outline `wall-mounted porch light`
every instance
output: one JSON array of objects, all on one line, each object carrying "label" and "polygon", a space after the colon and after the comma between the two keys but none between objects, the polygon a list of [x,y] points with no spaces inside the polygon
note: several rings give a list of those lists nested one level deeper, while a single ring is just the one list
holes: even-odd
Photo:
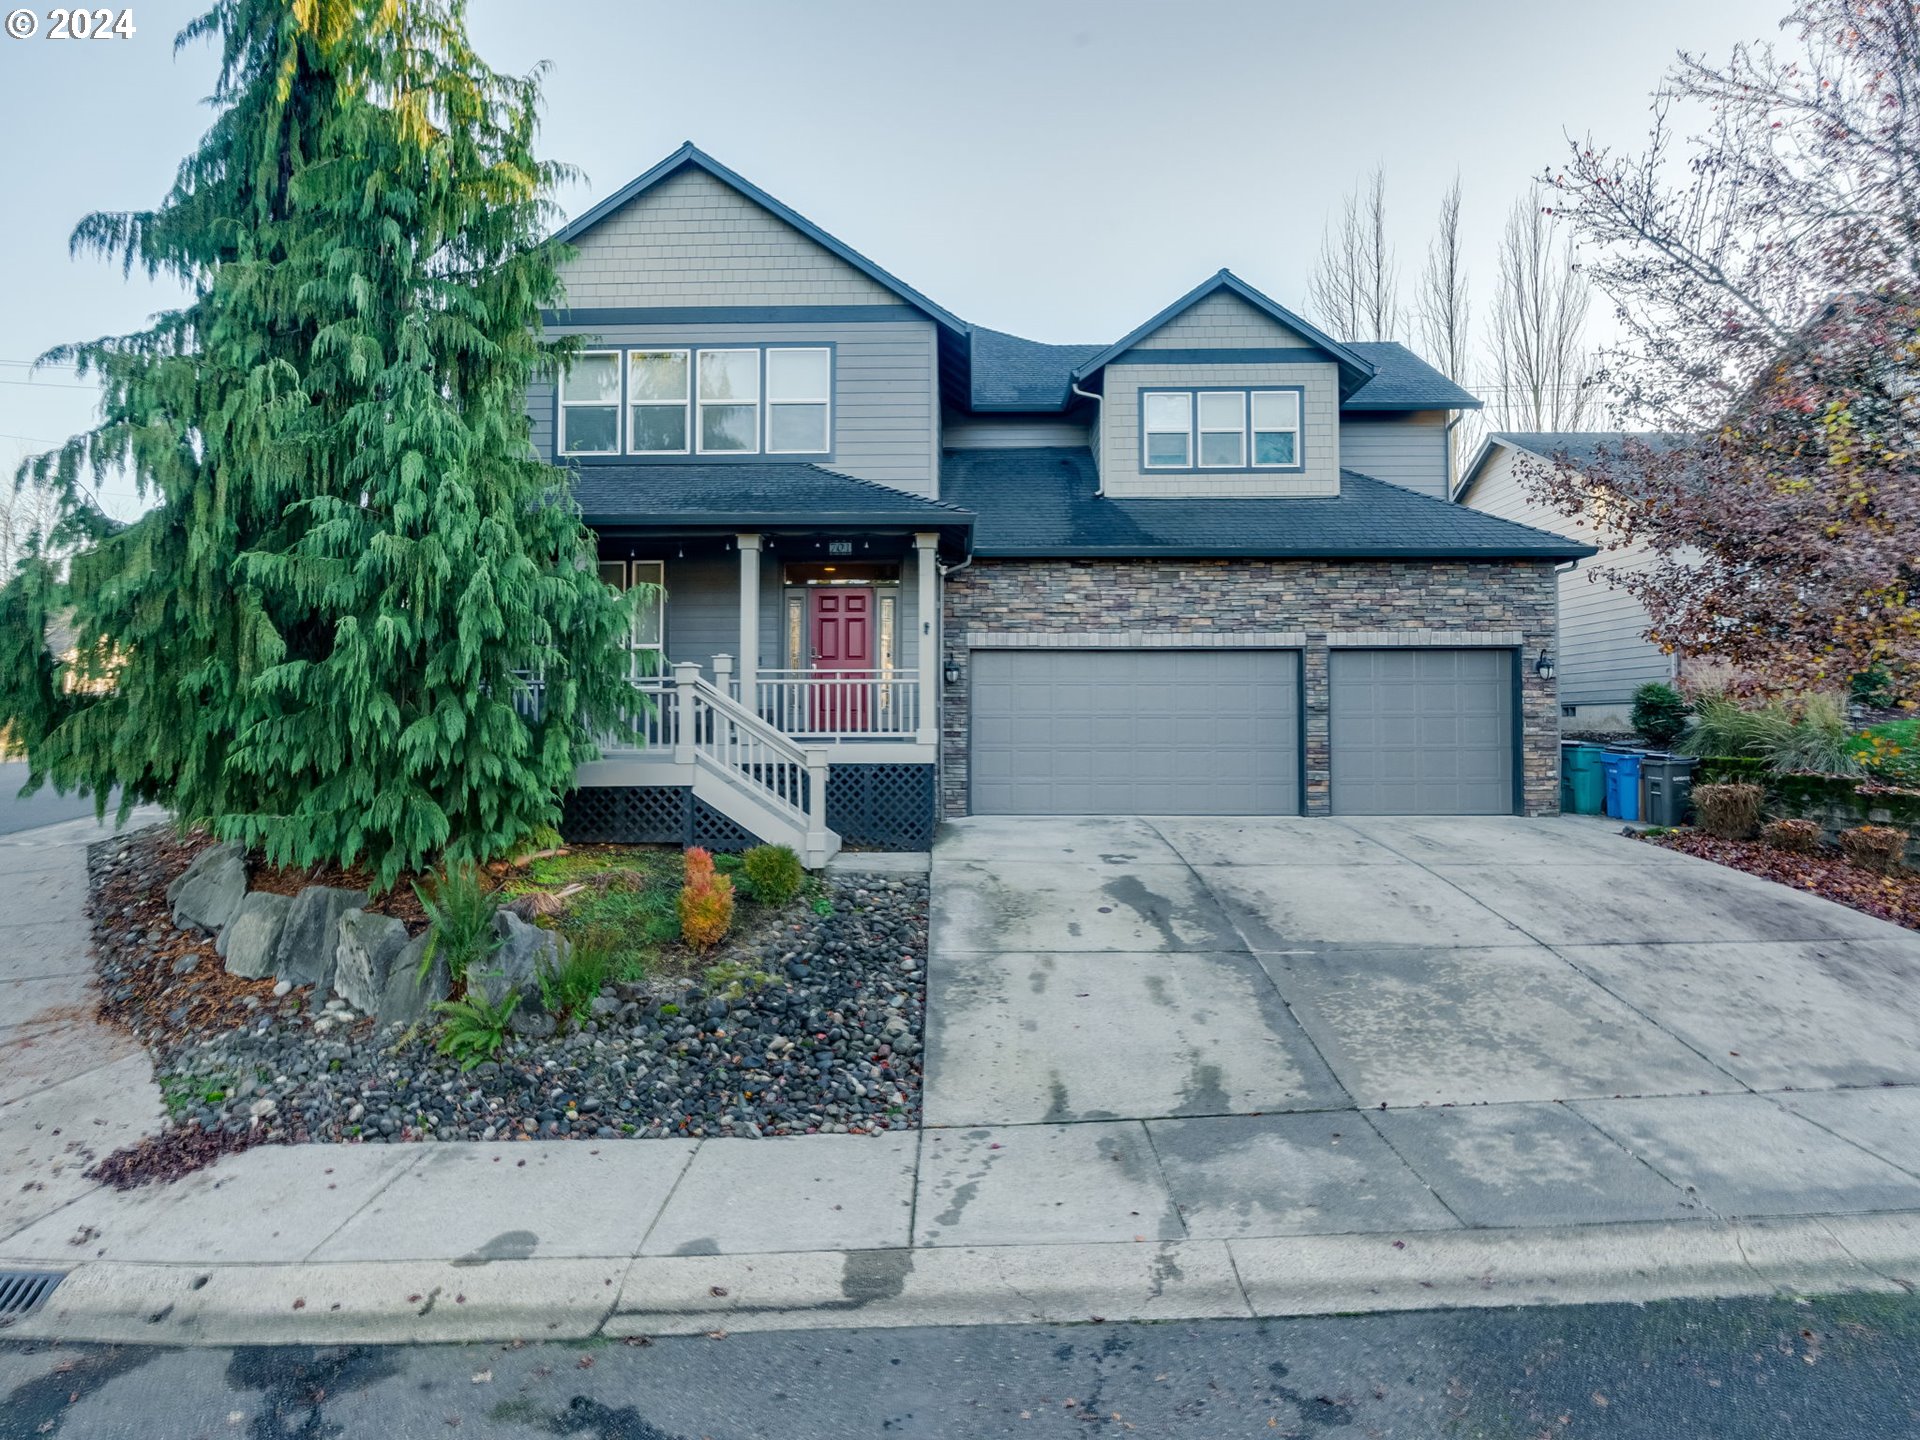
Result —
[{"label": "wall-mounted porch light", "polygon": [[1533,667],[1535,673],[1542,681],[1552,681],[1556,672],[1555,663],[1543,647]]},{"label": "wall-mounted porch light", "polygon": [[946,685],[950,687],[958,685],[961,680],[961,670],[956,660],[949,655],[944,668],[944,677]]}]

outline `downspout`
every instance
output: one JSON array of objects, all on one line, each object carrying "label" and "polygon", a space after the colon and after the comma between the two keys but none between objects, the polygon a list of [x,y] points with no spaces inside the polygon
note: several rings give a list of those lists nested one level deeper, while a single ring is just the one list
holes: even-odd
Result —
[{"label": "downspout", "polygon": [[[1094,401],[1096,406],[1096,427],[1103,425],[1103,395],[1082,389],[1078,384],[1070,380],[1070,390],[1074,395]],[[1096,461],[1096,498],[1102,498],[1104,494],[1104,452],[1102,447],[1100,459]],[[1104,441],[1103,433],[1097,428],[1095,432]]]}]

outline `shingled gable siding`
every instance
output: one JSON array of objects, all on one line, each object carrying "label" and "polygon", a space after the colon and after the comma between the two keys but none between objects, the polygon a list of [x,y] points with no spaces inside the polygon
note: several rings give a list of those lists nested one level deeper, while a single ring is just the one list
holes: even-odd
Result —
[{"label": "shingled gable siding", "polygon": [[780,219],[702,170],[688,169],[654,187],[580,236],[573,244],[577,255],[564,266],[568,306],[579,308],[700,305],[899,305],[899,297]]},{"label": "shingled gable siding", "polygon": [[[844,321],[687,321],[581,325],[556,323],[548,331],[614,346],[834,343],[833,469],[929,498],[936,494],[938,453],[937,337],[934,324],[905,307],[898,296],[703,171],[689,169],[657,186],[586,232],[575,242],[576,256],[562,268],[567,308],[583,310],[873,306],[876,319]],[[542,381],[529,388],[529,406],[536,455],[554,459],[553,385]]]},{"label": "shingled gable siding", "polygon": [[1329,811],[1328,674],[1329,632],[1345,643],[1390,644],[1395,634],[1418,644],[1521,642],[1524,804],[1527,814],[1554,814],[1558,807],[1558,710],[1554,684],[1535,675],[1530,658],[1553,647],[1558,589],[1552,562],[1464,562],[1293,560],[980,560],[945,581],[947,650],[962,672],[959,684],[947,687],[944,696],[942,799],[947,816],[965,815],[969,806],[967,634],[983,632],[1084,641],[1090,636],[1132,632],[1220,637],[1242,634],[1253,644],[1273,644],[1276,633],[1305,632],[1306,811],[1320,815]]},{"label": "shingled gable siding", "polygon": [[[1149,363],[1142,356],[1160,349],[1314,349],[1313,343],[1230,293],[1218,292],[1199,302],[1149,336],[1104,371],[1102,467],[1106,492],[1117,497],[1329,495],[1338,493],[1340,458],[1337,424],[1338,374],[1332,362],[1229,364]],[[1301,473],[1230,472],[1165,474],[1141,470],[1138,391],[1143,387],[1257,387],[1272,385],[1304,386],[1302,448],[1307,468]]]}]

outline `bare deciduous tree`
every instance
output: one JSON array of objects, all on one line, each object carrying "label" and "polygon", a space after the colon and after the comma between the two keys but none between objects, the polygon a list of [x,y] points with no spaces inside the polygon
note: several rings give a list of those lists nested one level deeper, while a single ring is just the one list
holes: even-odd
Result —
[{"label": "bare deciduous tree", "polygon": [[[1425,358],[1457,384],[1465,385],[1470,359],[1470,305],[1468,279],[1462,252],[1460,180],[1457,175],[1442,200],[1436,229],[1430,244],[1414,307],[1417,333]],[[1469,437],[1463,423],[1475,412],[1462,412],[1449,427],[1449,455],[1456,470]]]},{"label": "bare deciduous tree", "polygon": [[[1626,339],[1606,357],[1616,396],[1636,422],[1692,437],[1660,449],[1632,445],[1580,474],[1563,462],[1537,488],[1568,514],[1602,503],[1622,540],[1647,543],[1659,563],[1618,578],[1647,605],[1655,641],[1735,663],[1742,683],[1773,692],[1832,686],[1862,672],[1883,671],[1909,702],[1920,700],[1920,286],[1920,5],[1913,0],[1801,0],[1781,24],[1798,43],[1784,54],[1765,44],[1738,47],[1724,66],[1682,54],[1655,105],[1651,134],[1638,153],[1574,143],[1565,173],[1552,177],[1557,215],[1578,235],[1594,281],[1613,302]],[[1706,117],[1698,139],[1678,140],[1671,117],[1677,110]]]},{"label": "bare deciduous tree", "polygon": [[1521,199],[1509,214],[1499,247],[1499,269],[1492,316],[1490,370],[1495,380],[1489,418],[1499,429],[1529,431],[1578,431],[1594,421],[1598,407],[1596,368],[1584,334],[1591,301],[1588,285],[1573,262],[1572,249],[1556,235],[1550,214],[1537,205]]},{"label": "bare deciduous tree", "polygon": [[1345,199],[1339,219],[1324,231],[1320,261],[1309,288],[1309,302],[1320,322],[1338,338],[1350,340],[1389,340],[1395,338],[1402,319],[1397,263],[1387,239],[1384,170],[1377,166],[1368,180]]}]

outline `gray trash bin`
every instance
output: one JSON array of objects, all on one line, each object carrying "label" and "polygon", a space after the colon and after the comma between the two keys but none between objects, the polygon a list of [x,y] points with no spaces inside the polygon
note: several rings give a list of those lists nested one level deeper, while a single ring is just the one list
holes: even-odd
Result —
[{"label": "gray trash bin", "polygon": [[1641,769],[1643,790],[1642,821],[1653,825],[1671,827],[1683,824],[1689,809],[1693,770],[1697,762],[1691,757],[1662,753],[1644,756]]}]

